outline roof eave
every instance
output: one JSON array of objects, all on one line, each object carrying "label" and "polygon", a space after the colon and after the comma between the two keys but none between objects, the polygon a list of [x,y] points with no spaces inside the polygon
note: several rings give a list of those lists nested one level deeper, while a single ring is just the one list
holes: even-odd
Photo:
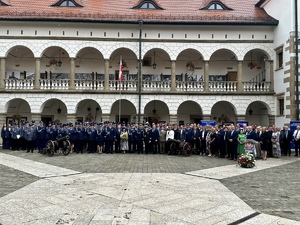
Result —
[{"label": "roof eave", "polygon": [[49,18],[0,18],[1,21],[24,21],[31,22],[29,21],[40,22],[72,22],[93,23],[113,23],[118,24],[116,23],[127,24],[135,24],[139,22],[139,21],[143,21],[143,24],[159,24],[164,25],[162,24],[175,25],[236,25],[238,26],[243,25],[270,26],[277,26],[279,22],[279,21],[274,19],[270,20],[262,21],[224,21],[226,22],[220,21],[166,21],[161,21],[142,20],[95,20],[73,19],[69,19]]}]

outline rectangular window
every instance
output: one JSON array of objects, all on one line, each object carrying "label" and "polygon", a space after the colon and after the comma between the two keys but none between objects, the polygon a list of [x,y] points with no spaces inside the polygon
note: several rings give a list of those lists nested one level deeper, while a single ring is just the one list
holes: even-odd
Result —
[{"label": "rectangular window", "polygon": [[281,98],[279,99],[278,100],[278,107],[279,115],[284,115],[284,100],[285,99]]},{"label": "rectangular window", "polygon": [[283,53],[281,52],[279,53],[278,54],[278,67],[281,68],[283,67]]},{"label": "rectangular window", "polygon": [[280,46],[275,49],[274,49],[276,53],[276,70],[284,68],[283,67],[283,46],[284,45]]}]

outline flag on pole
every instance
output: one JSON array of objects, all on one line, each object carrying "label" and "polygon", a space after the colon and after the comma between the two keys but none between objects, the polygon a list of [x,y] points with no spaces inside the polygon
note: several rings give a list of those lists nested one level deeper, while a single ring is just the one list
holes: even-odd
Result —
[{"label": "flag on pole", "polygon": [[122,82],[122,57],[120,57],[120,61],[119,70],[119,81]]}]

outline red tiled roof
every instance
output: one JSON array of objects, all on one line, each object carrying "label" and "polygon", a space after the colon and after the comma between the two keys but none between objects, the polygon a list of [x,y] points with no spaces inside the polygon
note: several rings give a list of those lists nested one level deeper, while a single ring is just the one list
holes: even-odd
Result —
[{"label": "red tiled roof", "polygon": [[188,23],[211,24],[256,24],[277,25],[279,22],[270,16],[261,8],[254,6],[259,0],[221,0],[221,2],[233,10],[200,10],[213,0],[155,0],[153,1],[164,10],[147,10],[131,9],[139,4],[142,0],[76,0],[77,3],[84,7],[50,7],[59,0],[50,0],[46,1],[42,0],[1,0],[10,6],[0,6],[0,20],[61,20],[84,21],[135,22],[142,19],[146,23]]}]

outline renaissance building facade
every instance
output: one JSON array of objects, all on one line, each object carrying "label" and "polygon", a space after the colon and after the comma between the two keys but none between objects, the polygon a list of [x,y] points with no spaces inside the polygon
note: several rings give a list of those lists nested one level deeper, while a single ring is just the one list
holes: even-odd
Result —
[{"label": "renaissance building facade", "polygon": [[[263,125],[284,125],[297,118],[296,111],[297,105],[295,84],[296,60],[295,47],[298,43],[295,27],[295,2],[274,0],[188,0],[184,1],[172,0],[101,1],[67,0],[31,1],[30,5],[18,0],[0,0],[0,123],[25,120],[66,122],[85,121],[116,121],[188,123],[204,120],[214,120],[219,124],[241,121]],[[119,75],[120,61],[122,65],[122,80]]]}]

